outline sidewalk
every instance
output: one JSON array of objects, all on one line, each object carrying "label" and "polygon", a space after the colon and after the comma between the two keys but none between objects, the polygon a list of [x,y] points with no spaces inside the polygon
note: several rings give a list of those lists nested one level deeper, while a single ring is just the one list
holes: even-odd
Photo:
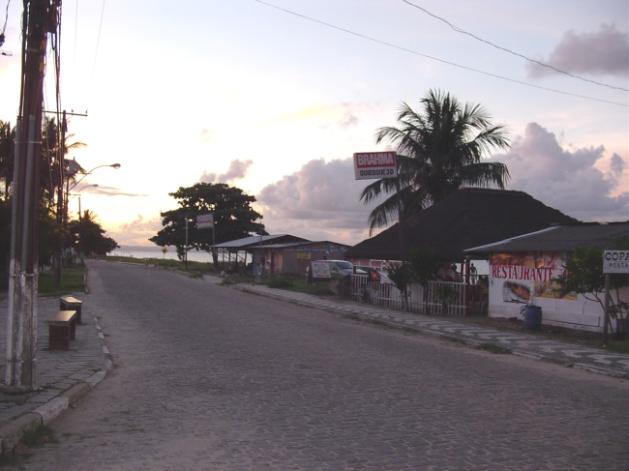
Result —
[{"label": "sidewalk", "polygon": [[237,289],[247,292],[289,302],[303,306],[320,309],[364,320],[464,343],[475,347],[484,346],[492,346],[507,350],[516,355],[582,369],[596,373],[619,378],[629,379],[629,355],[610,352],[600,349],[540,337],[535,335],[494,329],[456,321],[456,318],[434,317],[386,309],[376,306],[329,298],[325,298],[297,292],[270,288],[262,285],[239,284],[233,286]]},{"label": "sidewalk", "polygon": [[[58,297],[38,298],[38,351],[36,361],[38,391],[21,394],[8,394],[0,391],[0,454],[13,448],[25,430],[51,421],[102,380],[107,369],[111,367],[111,362],[104,353],[108,353],[102,341],[104,337],[100,331],[97,321],[84,295],[77,296],[85,301],[82,311],[83,324],[76,327],[76,339],[72,341],[69,351],[48,351],[48,330],[46,321],[59,310]],[[6,358],[6,325],[7,303],[5,298],[0,301],[0,372],[3,383]]]}]

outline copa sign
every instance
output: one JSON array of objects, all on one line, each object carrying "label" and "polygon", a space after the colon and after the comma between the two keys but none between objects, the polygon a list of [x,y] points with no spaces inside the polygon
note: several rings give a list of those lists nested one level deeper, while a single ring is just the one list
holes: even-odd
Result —
[{"label": "copa sign", "polygon": [[606,250],[603,254],[603,273],[608,274],[629,274],[629,250]]},{"label": "copa sign", "polygon": [[391,178],[397,177],[397,154],[394,152],[365,152],[354,154],[354,158],[355,180]]}]

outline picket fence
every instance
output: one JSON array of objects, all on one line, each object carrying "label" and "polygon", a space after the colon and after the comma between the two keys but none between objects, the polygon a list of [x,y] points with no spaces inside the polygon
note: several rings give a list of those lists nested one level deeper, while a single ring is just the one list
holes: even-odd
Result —
[{"label": "picket fence", "polygon": [[464,283],[456,282],[431,281],[425,286],[418,284],[412,284],[408,286],[406,303],[402,293],[393,283],[369,280],[367,274],[352,274],[351,292],[352,298],[357,301],[377,305],[424,314],[458,317],[468,315],[468,308],[466,301],[466,289],[473,288]]}]

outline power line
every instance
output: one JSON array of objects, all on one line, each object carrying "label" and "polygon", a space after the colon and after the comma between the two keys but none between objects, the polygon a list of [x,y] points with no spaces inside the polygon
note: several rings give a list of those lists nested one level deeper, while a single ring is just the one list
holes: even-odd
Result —
[{"label": "power line", "polygon": [[408,0],[400,0],[410,6],[417,9],[430,16],[444,23],[456,32],[469,36],[476,40],[498,49],[555,72],[566,76],[600,86],[623,91],[629,91],[629,89],[622,87],[598,81],[581,76],[556,67],[552,65],[529,57],[523,54],[508,48],[499,45],[458,27],[445,18],[433,13],[425,8]]},{"label": "power line", "polygon": [[325,26],[329,28],[349,34],[362,39],[402,51],[411,54],[448,65],[461,69],[524,86],[558,94],[575,97],[587,100],[628,108],[628,104],[570,92],[543,86],[501,75],[457,63],[443,59],[383,40],[376,38],[335,25],[327,22],[262,0],[252,0],[258,3],[285,13],[294,16]]}]

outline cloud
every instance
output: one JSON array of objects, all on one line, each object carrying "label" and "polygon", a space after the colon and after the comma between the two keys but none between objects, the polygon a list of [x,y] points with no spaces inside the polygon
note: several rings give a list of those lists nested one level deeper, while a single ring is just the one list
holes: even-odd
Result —
[{"label": "cloud", "polygon": [[[629,72],[629,33],[618,31],[614,25],[602,24],[598,32],[578,34],[571,30],[565,33],[560,41],[547,59],[542,59],[542,61],[560,69],[573,73],[583,73],[595,75],[613,75],[620,76],[626,79]],[[552,70],[533,64],[528,64],[528,72],[530,77],[538,77],[553,74]]]},{"label": "cloud", "polygon": [[[512,179],[509,185],[511,189],[522,190],[545,203],[579,219],[604,221],[628,219],[629,214],[629,192],[622,192],[612,197],[613,192],[620,183],[619,175],[604,174],[594,165],[603,158],[604,150],[603,146],[566,150],[561,147],[555,135],[536,123],[528,123],[524,135],[516,139],[508,153],[494,156],[495,160],[502,161],[508,166]],[[612,158],[612,167],[623,169],[626,163],[619,155],[615,154]]]},{"label": "cloud", "polygon": [[321,128],[325,129],[336,126],[345,129],[358,124],[359,122],[358,114],[362,111],[369,108],[371,106],[353,103],[346,102],[335,104],[318,104],[302,108],[290,113],[285,114],[274,118],[263,123],[265,125],[288,124],[303,121],[307,121]]},{"label": "cloud", "polygon": [[621,176],[627,166],[626,162],[621,158],[619,154],[614,153],[611,158],[610,167],[613,176]]},{"label": "cloud", "polygon": [[137,197],[147,197],[147,194],[127,192],[115,187],[114,187],[100,185],[96,186],[87,186],[79,190],[84,193],[88,193],[104,195],[109,196]]},{"label": "cloud", "polygon": [[226,183],[241,179],[245,177],[249,168],[253,163],[252,159],[243,161],[236,159],[231,161],[228,170],[223,174],[218,175],[214,173],[203,172],[199,180],[204,183],[217,183],[219,182]]},{"label": "cloud", "polygon": [[353,244],[367,237],[367,219],[371,208],[359,202],[359,196],[367,182],[354,181],[353,159],[335,160],[326,163],[323,159],[310,160],[298,171],[262,189],[257,198],[264,215],[264,222],[271,233],[290,233],[313,240],[328,240]]},{"label": "cloud", "polygon": [[108,230],[108,234],[121,245],[129,245],[133,246],[144,245],[149,245],[148,239],[156,234],[162,227],[161,218],[157,217],[147,219],[139,213],[136,218],[130,222],[121,225],[113,229]]}]

